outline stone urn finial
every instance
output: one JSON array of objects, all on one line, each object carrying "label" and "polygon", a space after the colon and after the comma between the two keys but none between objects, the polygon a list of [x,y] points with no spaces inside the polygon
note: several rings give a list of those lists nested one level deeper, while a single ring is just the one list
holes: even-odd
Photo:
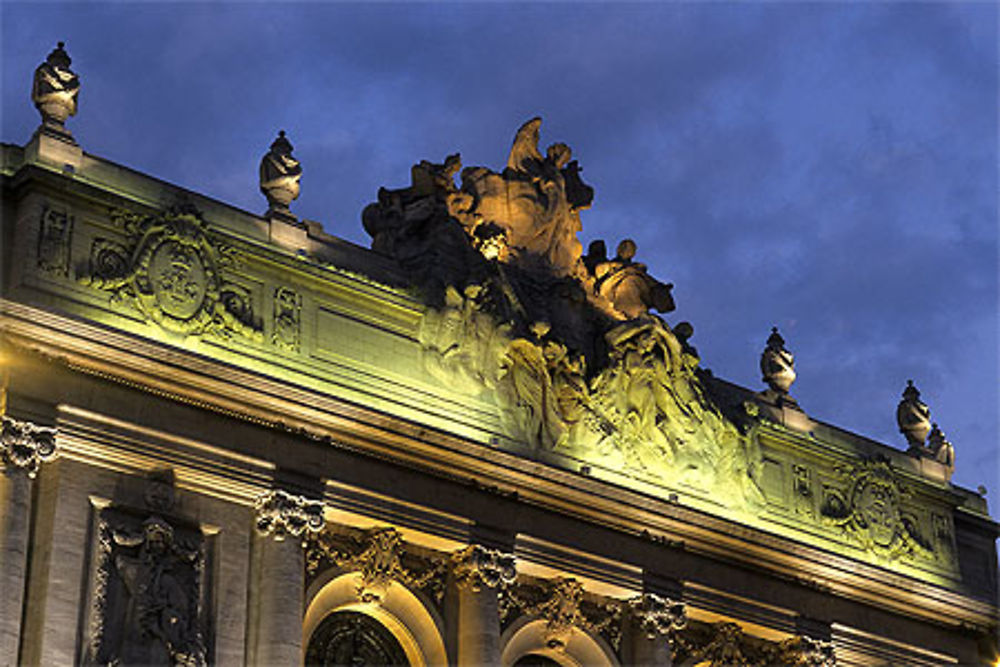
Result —
[{"label": "stone urn finial", "polygon": [[267,199],[269,204],[267,215],[283,218],[292,221],[297,220],[289,209],[289,204],[298,197],[300,190],[299,181],[302,175],[302,166],[292,155],[293,148],[283,129],[270,147],[269,151],[262,159],[260,166],[260,189]]},{"label": "stone urn finial", "polygon": [[897,421],[900,431],[905,437],[911,448],[922,448],[932,428],[930,420],[930,411],[927,405],[920,400],[920,392],[915,386],[912,380],[908,380],[897,409]]},{"label": "stone urn finial", "polygon": [[931,457],[948,467],[953,469],[955,455],[953,446],[947,439],[936,423],[934,423],[928,437],[928,452]]},{"label": "stone urn finial", "polygon": [[779,333],[777,327],[773,327],[760,360],[760,367],[762,374],[762,379],[768,386],[772,390],[780,395],[786,395],[796,378],[796,373],[794,369],[794,357],[784,346],[785,341]]},{"label": "stone urn finial", "polygon": [[47,130],[69,138],[72,134],[63,126],[67,118],[76,114],[80,82],[78,76],[70,69],[71,58],[64,49],[64,42],[58,42],[57,46],[48,56],[46,60],[36,68],[33,79],[32,92],[32,101],[42,116],[42,127]]}]

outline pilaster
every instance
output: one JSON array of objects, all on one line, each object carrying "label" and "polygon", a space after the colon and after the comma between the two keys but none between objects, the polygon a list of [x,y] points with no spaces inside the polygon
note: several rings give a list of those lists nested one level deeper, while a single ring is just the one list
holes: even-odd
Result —
[{"label": "pilaster", "polygon": [[457,635],[457,665],[500,665],[500,639],[499,590],[513,582],[516,576],[515,560],[513,555],[478,545],[472,545],[454,554],[452,561],[453,580],[457,590],[458,604]]},{"label": "pilaster", "polygon": [[302,535],[307,531],[316,532],[323,528],[323,502],[293,495],[281,490],[273,490],[261,495],[255,503],[256,517],[256,531],[252,553],[252,585],[250,595],[250,631],[248,653],[248,664],[274,665],[296,665],[302,663],[302,622],[304,602],[304,576],[305,570]]}]

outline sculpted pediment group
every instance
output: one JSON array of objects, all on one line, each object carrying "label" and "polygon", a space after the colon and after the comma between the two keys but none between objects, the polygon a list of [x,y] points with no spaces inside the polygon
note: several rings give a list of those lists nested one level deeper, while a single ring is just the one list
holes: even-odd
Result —
[{"label": "sculpted pediment group", "polygon": [[380,189],[377,201],[366,208],[362,219],[377,251],[394,257],[414,280],[428,306],[419,334],[425,370],[445,387],[495,400],[506,436],[533,451],[552,451],[650,479],[685,484],[707,492],[721,489],[750,507],[761,500],[746,439],[710,398],[695,350],[686,342],[693,330],[686,322],[674,329],[650,311],[670,312],[674,307],[670,286],[649,275],[645,265],[636,261],[636,243],[625,238],[610,258],[604,241],[592,242],[585,256],[577,235],[581,230],[580,213],[591,205],[595,191],[581,179],[580,167],[565,144],[554,143],[543,152],[538,148],[540,118],[526,122],[516,134],[506,167],[499,173],[482,166],[462,169],[459,155],[450,155],[441,165],[423,161],[412,168],[410,187],[394,190]]}]

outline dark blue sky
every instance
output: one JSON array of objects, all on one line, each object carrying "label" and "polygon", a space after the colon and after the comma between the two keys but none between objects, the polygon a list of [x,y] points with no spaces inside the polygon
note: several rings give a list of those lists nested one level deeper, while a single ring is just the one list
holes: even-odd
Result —
[{"label": "dark blue sky", "polygon": [[633,237],[655,276],[674,283],[678,309],[667,321],[691,320],[705,367],[748,387],[761,387],[757,362],[771,325],[778,325],[797,358],[798,380],[792,391],[810,415],[902,448],[893,413],[906,380],[913,378],[957,453],[956,483],[989,486],[991,505],[1000,497],[998,366],[998,17],[995,3],[415,4],[21,4],[2,2],[2,140],[24,144],[39,121],[29,99],[31,73],[59,39],[65,41],[81,80],[80,113],[69,125],[86,151],[258,213],[267,207],[257,188],[257,164],[279,128],[287,130],[305,171],[295,213],[322,222],[328,232],[368,246],[358,216],[380,186],[404,187],[412,163],[460,151],[465,165],[503,166],[516,128],[533,115],[543,116],[542,143],[568,142],[596,193],[594,208],[584,213],[582,240]]}]

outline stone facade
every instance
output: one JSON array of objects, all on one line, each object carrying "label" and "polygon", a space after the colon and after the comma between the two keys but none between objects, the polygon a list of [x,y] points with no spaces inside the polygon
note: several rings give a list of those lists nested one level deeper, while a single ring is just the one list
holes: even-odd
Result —
[{"label": "stone facade", "polygon": [[44,67],[65,69],[66,90],[36,94],[44,125],[27,146],[3,144],[3,289],[0,313],[3,358],[1,659],[8,664],[406,664],[419,665],[970,664],[996,659],[996,526],[980,495],[950,484],[956,456],[911,384],[897,412],[909,451],[862,438],[809,418],[790,395],[795,359],[776,329],[762,352],[763,391],[740,388],[701,369],[688,322],[670,325],[658,315],[674,309],[671,285],[650,276],[627,239],[610,259],[602,241],[584,253],[576,235],[594,194],[565,143],[539,150],[540,118],[518,129],[505,169],[462,168],[460,155],[414,165],[409,187],[380,190],[362,217],[372,250],[338,240],[290,212],[302,171],[283,132],[260,165],[268,213],[253,215],[83,153],[63,123],[75,112],[79,82],[61,45]]}]

